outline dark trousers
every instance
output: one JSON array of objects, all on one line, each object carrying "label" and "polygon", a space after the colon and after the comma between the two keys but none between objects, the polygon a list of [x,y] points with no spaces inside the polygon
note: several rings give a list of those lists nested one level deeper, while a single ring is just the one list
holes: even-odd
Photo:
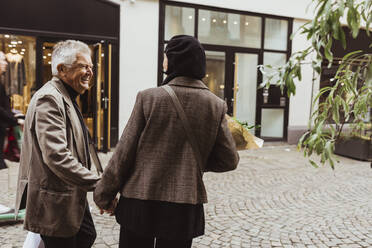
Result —
[{"label": "dark trousers", "polygon": [[92,217],[89,208],[88,203],[84,215],[82,223],[79,230],[77,234],[71,237],[64,238],[58,237],[53,237],[41,235],[43,241],[46,248],[91,248],[96,238],[96,232]]},{"label": "dark trousers", "polygon": [[4,149],[4,140],[6,136],[6,128],[0,125],[0,169],[3,169],[7,168],[6,164],[5,164],[3,151]]},{"label": "dark trousers", "polygon": [[141,236],[121,226],[120,231],[120,235],[119,248],[175,248],[191,248],[192,243],[192,239],[188,240],[169,240],[152,237],[147,237]]}]

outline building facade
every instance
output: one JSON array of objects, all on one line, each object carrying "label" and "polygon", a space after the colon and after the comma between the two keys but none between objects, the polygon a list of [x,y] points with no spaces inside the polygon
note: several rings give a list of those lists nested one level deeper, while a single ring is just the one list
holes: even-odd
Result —
[{"label": "building facade", "polygon": [[310,65],[304,66],[302,82],[298,82],[297,94],[289,99],[286,94],[282,94],[277,86],[272,85],[268,91],[258,88],[264,78],[256,66],[262,64],[281,65],[296,51],[306,48],[309,44],[303,36],[298,35],[291,41],[290,35],[313,16],[311,10],[306,10],[311,1],[273,0],[252,1],[242,0],[181,0],[177,1],[153,0],[83,0],[47,1],[8,0],[0,2],[0,50],[8,54],[17,54],[22,56],[25,67],[25,81],[20,92],[8,92],[12,97],[13,108],[25,112],[32,93],[43,85],[51,76],[49,68],[51,49],[58,40],[77,39],[87,42],[92,49],[95,68],[95,80],[90,91],[80,98],[80,105],[86,122],[100,150],[106,151],[115,145],[129,118],[138,92],[144,89],[160,85],[163,79],[162,67],[163,51],[168,41],[173,35],[182,34],[193,35],[199,39],[205,48],[207,57],[207,75],[203,80],[213,93],[226,101],[230,114],[251,126],[257,126],[252,132],[266,140],[297,142],[299,136],[307,129],[311,108],[311,100],[319,85],[319,79],[315,75]]},{"label": "building facade", "polygon": [[306,131],[311,111],[311,100],[319,85],[319,78],[316,78],[310,65],[304,66],[302,83],[298,83],[297,94],[289,99],[276,86],[272,85],[268,92],[258,88],[264,76],[258,71],[257,65],[262,64],[279,65],[285,63],[291,54],[299,50],[306,48],[309,44],[303,36],[296,36],[292,41],[289,36],[302,25],[312,18],[312,12],[305,12],[311,1],[281,1],[269,0],[257,1],[235,0],[223,1],[215,0],[195,1],[191,0],[177,1],[165,1],[161,0],[147,1],[140,0],[124,1],[114,1],[121,5],[121,16],[120,95],[119,130],[122,131],[129,117],[138,91],[159,85],[163,79],[162,70],[163,52],[167,42],[173,35],[182,34],[192,35],[198,38],[206,49],[207,61],[207,74],[203,81],[209,86],[210,90],[228,103],[229,113],[241,121],[257,127],[253,132],[258,136],[268,140],[287,141],[291,143],[296,143],[299,137]]}]

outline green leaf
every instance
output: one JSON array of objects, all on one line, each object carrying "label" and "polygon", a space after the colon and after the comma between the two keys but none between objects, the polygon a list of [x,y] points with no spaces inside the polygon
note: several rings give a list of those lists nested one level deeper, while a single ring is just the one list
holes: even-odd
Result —
[{"label": "green leaf", "polygon": [[361,50],[356,50],[358,51],[354,51],[347,54],[343,57],[342,62],[344,62],[350,58],[350,57],[359,53],[364,52]]},{"label": "green leaf", "polygon": [[324,50],[325,54],[325,56],[329,62],[333,61],[333,55],[331,51],[332,43],[332,38],[329,38],[326,46]]},{"label": "green leaf", "polygon": [[346,49],[346,38],[345,33],[341,26],[339,26],[339,34],[340,40],[344,49]]},{"label": "green leaf", "polygon": [[319,167],[313,160],[309,160],[310,164],[315,168],[319,168]]},{"label": "green leaf", "polygon": [[336,102],[335,102],[332,114],[332,117],[335,122],[336,123],[338,124],[340,122],[339,117],[339,104]]},{"label": "green leaf", "polygon": [[361,17],[358,11],[353,11],[353,16],[351,24],[352,34],[353,38],[355,39],[358,35],[360,27],[360,19]]},{"label": "green leaf", "polygon": [[340,16],[343,16],[344,15],[345,5],[344,1],[342,0],[340,1],[339,2],[339,6],[338,11]]}]

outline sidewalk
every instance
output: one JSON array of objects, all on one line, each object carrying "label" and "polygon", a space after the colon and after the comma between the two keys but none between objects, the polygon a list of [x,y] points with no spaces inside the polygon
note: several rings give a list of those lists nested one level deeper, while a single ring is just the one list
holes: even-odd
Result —
[{"label": "sidewalk", "polygon": [[[295,146],[267,144],[263,149],[240,152],[241,160],[236,171],[225,173],[208,173],[204,176],[209,198],[209,203],[205,205],[206,227],[205,235],[194,240],[193,248],[216,247],[338,247],[342,248],[365,247],[372,247],[372,170],[369,162],[362,162],[340,157],[340,163],[336,164],[336,170],[332,171],[329,167],[316,169],[311,166],[301,153],[296,151]],[[89,194],[92,211],[98,235],[94,247],[117,247],[119,235],[119,227],[116,223],[114,217],[99,214]],[[15,198],[15,186],[17,178],[17,164],[12,164],[10,169],[0,171],[0,189],[1,197],[0,204],[13,206]],[[22,228],[22,224],[0,226],[0,247],[22,247],[26,233]],[[111,154],[101,154],[105,166]],[[10,176],[8,181],[8,171]]]}]

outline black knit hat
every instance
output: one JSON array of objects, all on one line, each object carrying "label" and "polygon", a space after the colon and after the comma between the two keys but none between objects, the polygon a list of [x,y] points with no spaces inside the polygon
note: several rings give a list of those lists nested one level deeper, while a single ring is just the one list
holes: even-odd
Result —
[{"label": "black knit hat", "polygon": [[191,36],[185,35],[178,35],[171,38],[165,50],[165,53],[168,59],[168,69],[165,73],[169,76],[164,80],[163,85],[166,84],[174,78],[180,76],[184,76],[197,79],[201,79],[205,77],[206,71],[206,60],[205,53],[204,49],[200,43],[197,39]]}]

